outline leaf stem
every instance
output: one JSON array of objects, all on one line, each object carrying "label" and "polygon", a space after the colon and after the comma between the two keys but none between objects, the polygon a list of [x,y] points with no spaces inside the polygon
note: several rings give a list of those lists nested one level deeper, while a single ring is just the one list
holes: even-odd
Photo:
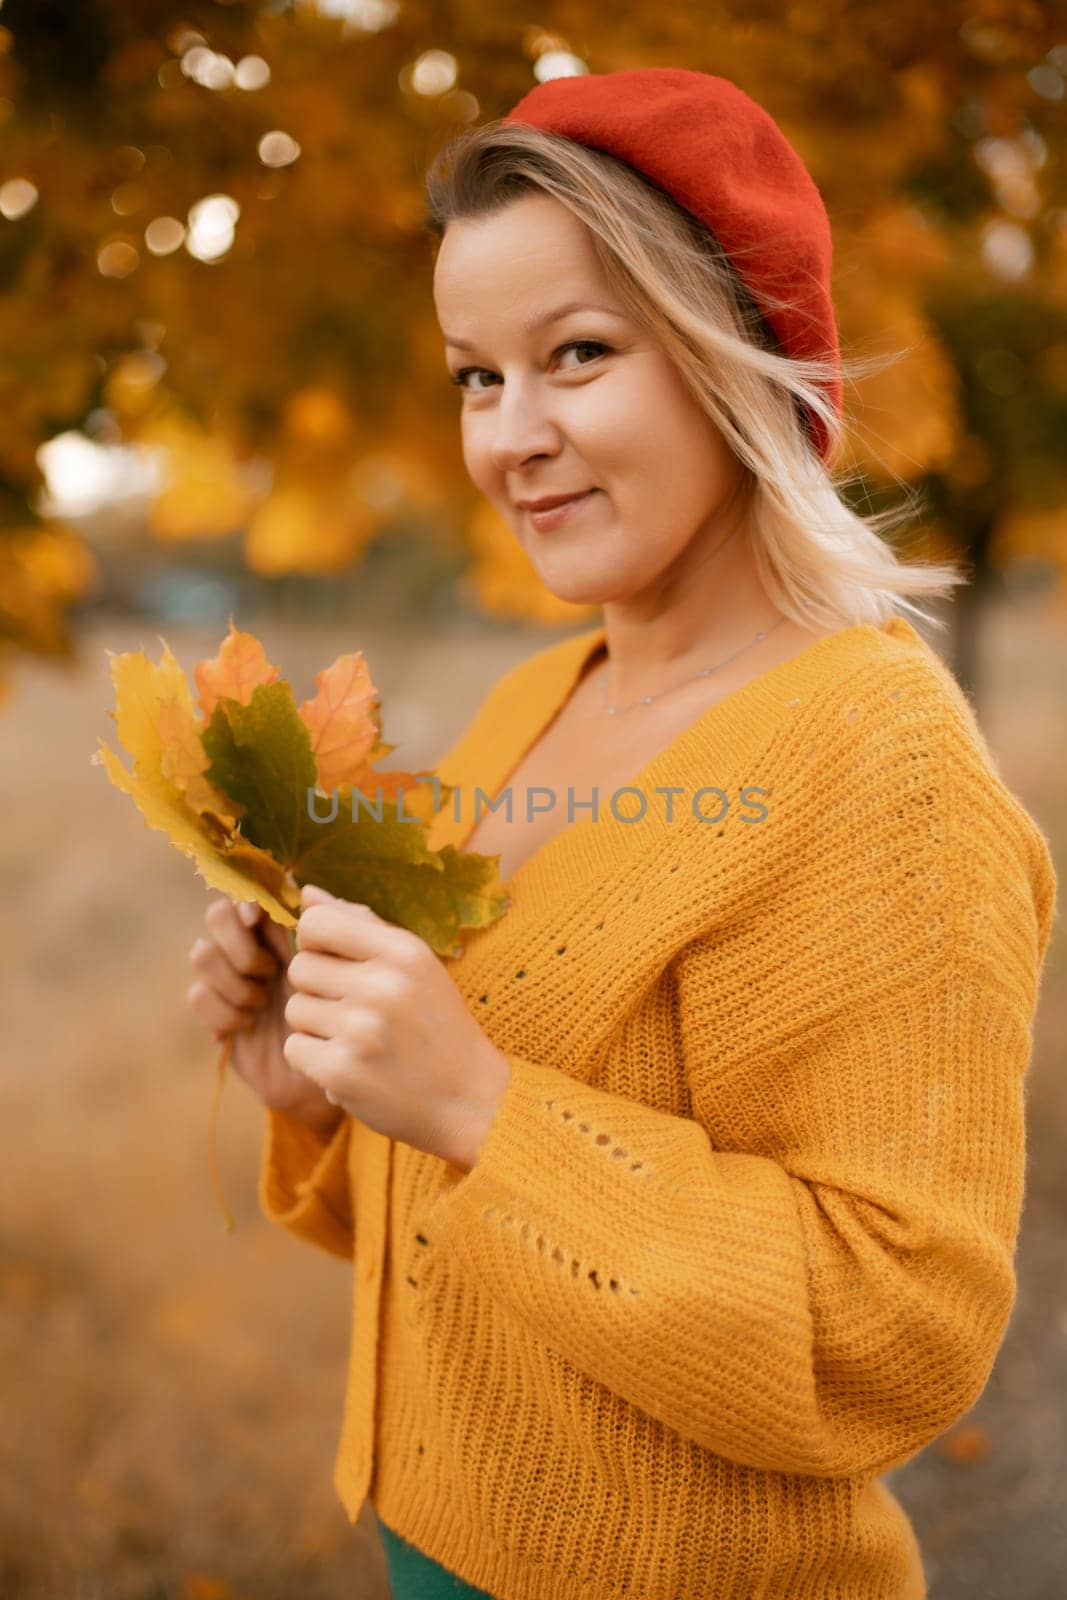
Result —
[{"label": "leaf stem", "polygon": [[224,1217],[226,1232],[233,1233],[236,1229],[236,1224],[222,1194],[217,1156],[217,1132],[219,1111],[223,1086],[232,1052],[234,1034],[228,1033],[223,1039],[218,1057],[215,1093],[211,1116],[210,1139],[210,1157],[213,1183],[217,1199]]}]

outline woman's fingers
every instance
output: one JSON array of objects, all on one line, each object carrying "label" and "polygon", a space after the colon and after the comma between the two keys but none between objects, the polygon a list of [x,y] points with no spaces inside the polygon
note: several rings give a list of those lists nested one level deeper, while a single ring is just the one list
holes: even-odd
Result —
[{"label": "woman's fingers", "polygon": [[339,999],[345,997],[347,980],[351,965],[349,961],[322,952],[302,950],[294,955],[288,965],[288,974],[290,983],[308,993],[331,999]]},{"label": "woman's fingers", "polygon": [[[289,989],[285,972],[293,952],[286,928],[274,923],[256,902],[235,903],[222,895],[211,902],[205,915],[205,935],[194,942],[188,957],[197,979],[186,993],[192,1011],[217,1040],[238,1032],[262,1030]],[[279,1049],[284,1030],[280,1013],[277,1019]]]},{"label": "woman's fingers", "polygon": [[199,979],[187,989],[187,1002],[194,1013],[205,1026],[217,1032],[228,1033],[255,1022],[256,1017],[254,1012],[234,1007],[205,981]]},{"label": "woman's fingers", "polygon": [[[218,944],[206,939],[198,939],[190,949],[189,960],[196,973],[234,1007],[244,1009],[259,1009],[270,999],[269,987],[264,981],[246,977],[234,969],[228,956]],[[277,971],[276,963],[272,970]]]},{"label": "woman's fingers", "polygon": [[285,1019],[290,1029],[322,1038],[332,1038],[336,1032],[336,1005],[334,1001],[296,991],[286,1000]]},{"label": "woman's fingers", "polygon": [[258,939],[239,914],[235,905],[224,897],[212,902],[205,915],[205,923],[211,938],[222,949],[234,971],[241,975],[269,977],[276,973],[278,963],[274,956]]}]

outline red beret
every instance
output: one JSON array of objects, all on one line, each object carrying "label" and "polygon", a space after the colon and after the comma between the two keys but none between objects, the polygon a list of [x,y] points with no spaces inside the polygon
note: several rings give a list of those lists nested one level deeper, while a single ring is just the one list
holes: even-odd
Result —
[{"label": "red beret", "polygon": [[[612,155],[637,170],[710,228],[787,354],[798,357],[833,357],[838,374],[826,391],[839,416],[843,408],[839,342],[830,288],[832,245],[829,221],[819,190],[799,156],[768,113],[729,79],[683,68],[641,68],[605,74],[584,74],[550,79],[531,89],[502,120],[506,123],[522,122]],[[819,417],[808,412],[814,447],[828,461],[831,445]],[[784,310],[765,302],[767,292],[789,302]]]}]

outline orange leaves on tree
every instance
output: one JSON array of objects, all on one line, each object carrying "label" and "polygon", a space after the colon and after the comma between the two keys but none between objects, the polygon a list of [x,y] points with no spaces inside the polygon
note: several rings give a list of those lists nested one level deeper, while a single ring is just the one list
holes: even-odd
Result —
[{"label": "orange leaves on tree", "polygon": [[137,436],[141,445],[161,451],[164,463],[164,482],[148,510],[147,525],[152,537],[163,543],[224,537],[245,526],[259,498],[246,470],[222,433],[206,431],[181,415],[177,408],[160,400],[137,426]]},{"label": "orange leaves on tree", "polygon": [[[63,610],[71,601],[97,590],[101,576],[94,557],[72,529],[60,521],[0,528],[0,661],[15,648],[39,654],[69,657],[72,647]],[[0,699],[6,692],[6,686],[0,681]]]},{"label": "orange leaves on tree", "polygon": [[355,436],[355,424],[352,414],[338,390],[327,384],[305,386],[290,396],[283,409],[283,429],[288,439],[294,443],[318,449],[349,451]]},{"label": "orange leaves on tree", "polygon": [[[124,442],[162,448],[168,473],[147,520],[158,541],[238,535],[253,573],[352,571],[373,543],[407,521],[475,561],[465,592],[482,609],[556,624],[581,617],[547,590],[516,539],[488,513],[463,522],[469,488],[457,439],[456,393],[443,377],[440,331],[427,287],[421,175],[431,151],[479,106],[492,116],[514,101],[516,78],[547,49],[575,49],[591,7],[566,8],[574,31],[524,23],[504,50],[493,33],[472,26],[463,41],[465,89],[428,97],[411,93],[409,31],[384,27],[370,49],[352,48],[316,6],[213,6],[213,46],[236,61],[253,52],[279,68],[255,95],[199,90],[182,77],[183,23],[157,27],[154,8],[98,0],[91,59],[78,60],[84,6],[23,7],[12,50],[0,54],[0,98],[14,173],[23,153],[42,195],[26,215],[3,223],[9,291],[0,298],[0,346],[5,374],[0,478],[11,490],[0,524],[36,501],[39,446],[58,429],[77,429],[102,405],[116,416]],[[639,59],[712,60],[782,123],[824,195],[834,226],[834,300],[847,353],[906,351],[905,358],[847,388],[855,465],[880,493],[930,478],[942,535],[958,555],[974,535],[976,502],[988,498],[997,519],[996,558],[1016,554],[1015,526],[1040,559],[1065,573],[1061,336],[1048,313],[1065,301],[1064,162],[1046,158],[1061,138],[1062,102],[1032,89],[1030,78],[1062,43],[1059,7],[985,1],[969,13],[986,21],[961,28],[955,9],[901,1],[873,28],[834,25],[846,10],[809,4],[757,9],[736,0],[717,7],[639,7],[596,16],[598,71]],[[144,249],[144,222],[220,185],[242,203],[235,247],[208,268],[185,249],[154,260]],[[0,571],[0,639],[18,649],[55,650],[66,604],[60,593],[42,609],[35,588]],[[264,171],[251,126],[287,128],[307,152],[291,169]],[[138,148],[116,146],[112,119],[67,115],[68,101],[92,92],[138,135]],[[117,248],[133,268],[120,280],[100,272],[98,248]],[[1002,350],[1023,363],[1012,397],[988,389],[1003,378]],[[1007,218],[1007,246],[1033,245],[1021,277],[996,246]],[[57,101],[47,141],[37,138],[37,106]],[[78,61],[78,72],[49,81],[53,60]],[[105,227],[98,197],[111,194],[115,214]],[[101,380],[100,350],[114,352]]]},{"label": "orange leaves on tree", "polygon": [[248,518],[243,552],[251,570],[264,575],[296,571],[325,574],[344,571],[361,558],[378,529],[380,518],[359,491],[357,472],[352,468],[341,478],[291,478],[279,467],[273,487]]},{"label": "orange leaves on tree", "polygon": [[356,563],[379,530],[383,511],[365,480],[363,464],[368,442],[366,428],[360,426],[350,400],[335,384],[323,382],[298,388],[283,405],[272,444],[273,473],[270,489],[252,510],[245,528],[244,554],[252,570],[265,574],[296,570],[323,573],[342,571]]}]

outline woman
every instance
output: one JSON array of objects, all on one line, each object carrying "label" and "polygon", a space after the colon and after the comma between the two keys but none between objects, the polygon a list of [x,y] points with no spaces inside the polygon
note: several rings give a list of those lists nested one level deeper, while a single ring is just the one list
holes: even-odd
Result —
[{"label": "woman", "polygon": [[915,1600],[926,1593],[920,1550],[902,1508],[880,1479],[963,1416],[984,1388],[1011,1310],[1025,1162],[1023,1082],[1056,885],[1045,838],[1004,784],[956,680],[901,613],[961,580],[951,568],[905,563],[881,538],[891,519],[859,516],[828,471],[841,437],[841,389],[825,210],[800,160],[766,113],[726,79],[653,68],[540,84],[503,121],[466,132],[438,158],[429,176],[435,299],[451,378],[462,390],[463,458],[554,594],[603,607],[604,623],[539,652],[503,676],[436,771],[453,788],[430,841],[498,856],[509,909],[446,961],[366,908],[306,887],[294,960],[270,928],[271,956],[225,900],[212,905],[192,1003],[209,1027],[242,1026],[234,1061],[268,1108],[259,1198],[267,1217],[355,1264],[354,1329],[335,1484],[353,1523],[370,1497],[382,1525],[394,1595],[487,1594],[502,1600],[827,1600]]}]

